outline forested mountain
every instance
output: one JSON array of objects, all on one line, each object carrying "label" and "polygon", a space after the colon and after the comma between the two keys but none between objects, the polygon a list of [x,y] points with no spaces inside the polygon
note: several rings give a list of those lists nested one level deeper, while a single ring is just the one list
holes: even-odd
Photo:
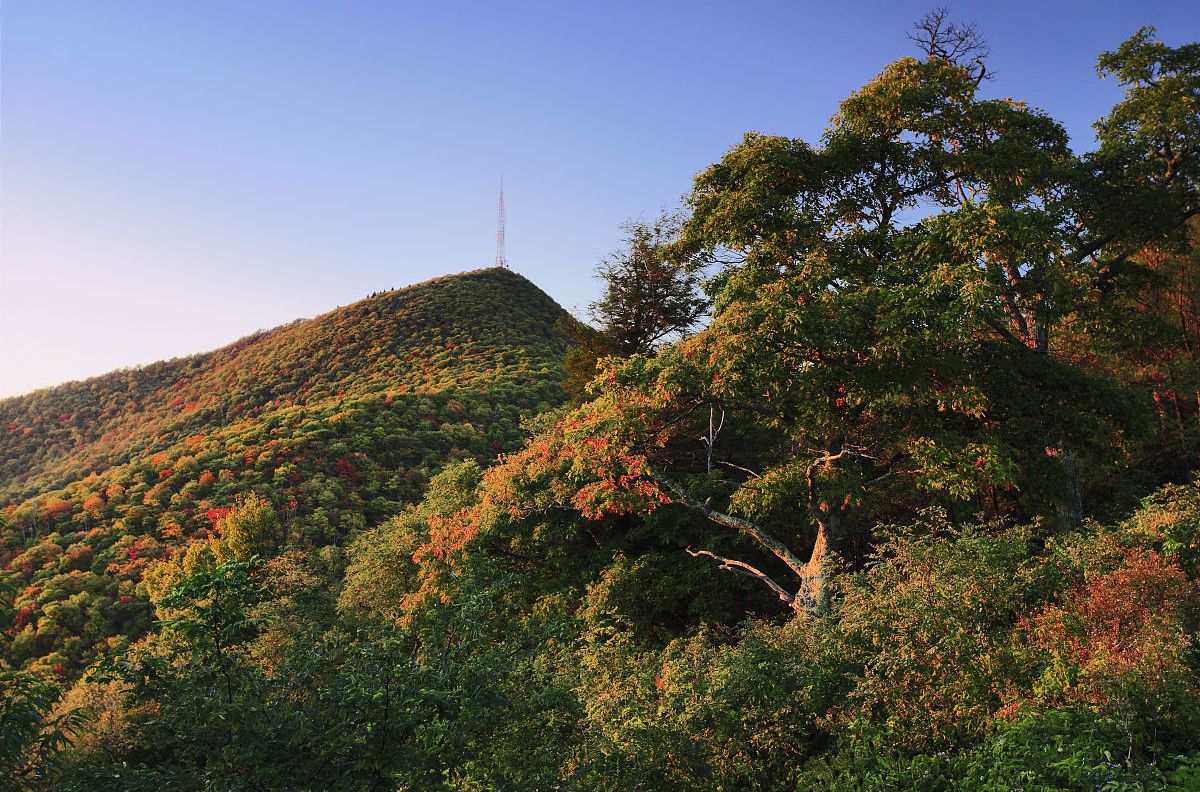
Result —
[{"label": "forested mountain", "polygon": [[1076,153],[1060,123],[1017,99],[987,97],[985,47],[937,10],[916,27],[922,56],[898,59],[839,105],[819,142],[751,132],[697,176],[681,221],[632,227],[628,250],[607,261],[597,327],[573,326],[547,296],[509,271],[485,270],[391,293],[200,356],[5,401],[9,506],[4,515],[0,672],[0,785],[55,790],[903,790],[1200,790],[1200,45],[1167,46],[1147,27],[1097,60],[1124,96],[1096,122],[1097,149]]},{"label": "forested mountain", "polygon": [[[443,278],[401,290],[386,292],[322,316],[251,335],[217,351],[116,372],[0,401],[0,498],[13,503],[66,486],[96,472],[166,452],[194,436],[233,433],[255,421],[292,425],[326,408],[362,410],[384,401],[391,408],[398,399],[419,411],[421,398],[460,391],[499,391],[497,402],[524,401],[533,394],[527,386],[546,380],[544,368],[558,360],[563,342],[554,327],[562,312],[546,294],[512,271],[492,269]],[[514,438],[497,436],[497,443]]]},{"label": "forested mountain", "polygon": [[96,646],[139,636],[149,627],[147,603],[136,591],[142,569],[210,530],[240,495],[254,493],[279,505],[288,542],[317,547],[336,543],[357,529],[378,523],[421,495],[428,478],[447,462],[473,458],[482,462],[522,444],[521,420],[561,402],[565,341],[556,328],[564,310],[530,282],[509,270],[489,269],[444,278],[377,295],[318,317],[250,336],[219,350],[50,388],[0,402],[0,489],[6,525],[0,553],[9,585],[16,586],[15,611],[0,640],[5,656],[19,667],[33,662],[74,672],[96,657]]}]

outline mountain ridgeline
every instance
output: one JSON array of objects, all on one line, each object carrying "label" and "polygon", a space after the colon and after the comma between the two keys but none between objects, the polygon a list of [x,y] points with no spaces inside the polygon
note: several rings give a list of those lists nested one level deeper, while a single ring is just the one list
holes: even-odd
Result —
[{"label": "mountain ridgeline", "polygon": [[135,591],[142,569],[190,539],[207,534],[238,497],[252,492],[273,502],[286,520],[287,541],[316,546],[335,544],[353,530],[381,521],[420,496],[429,477],[448,462],[465,459],[487,460],[524,442],[521,420],[561,402],[565,340],[555,326],[567,313],[531,282],[508,270],[492,268],[450,276],[377,295],[317,317],[251,335],[221,349],[55,387],[0,402],[0,494],[10,540],[0,545],[1,562],[17,576],[16,619],[0,638],[0,644],[17,666],[41,659],[47,667],[80,668],[113,634],[135,635],[149,628],[148,609]]}]

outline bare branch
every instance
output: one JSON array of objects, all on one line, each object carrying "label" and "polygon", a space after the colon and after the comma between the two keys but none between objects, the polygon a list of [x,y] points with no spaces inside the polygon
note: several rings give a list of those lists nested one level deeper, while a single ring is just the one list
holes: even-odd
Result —
[{"label": "bare branch", "polygon": [[678,484],[654,471],[655,478],[676,496],[676,502],[698,512],[707,519],[717,524],[732,528],[750,537],[786,564],[801,580],[810,576],[805,563],[795,556],[787,546],[767,534],[760,528],[751,522],[711,509],[708,505],[697,500],[689,494]]},{"label": "bare branch", "polygon": [[756,479],[761,477],[759,474],[750,469],[725,461],[718,460],[715,464],[723,465],[733,469],[741,471]]},{"label": "bare branch", "polygon": [[914,25],[907,38],[915,43],[929,60],[943,60],[968,69],[977,84],[987,77],[986,58],[991,53],[987,42],[977,31],[974,23],[955,23],[949,19],[949,9],[944,6],[939,6],[928,13]]},{"label": "bare branch", "polygon": [[720,562],[718,569],[726,570],[742,574],[760,580],[773,590],[782,601],[795,607],[795,596],[787,591],[766,574],[747,563],[719,556],[707,550],[694,551],[690,546],[685,551],[693,557],[706,556]]},{"label": "bare branch", "polygon": [[896,473],[896,466],[900,461],[904,459],[905,455],[898,453],[884,465],[884,472],[874,477],[863,482],[862,487],[864,490],[871,485],[890,477]]},{"label": "bare branch", "polygon": [[713,457],[713,452],[716,439],[724,424],[725,420],[725,411],[724,406],[720,408],[721,412],[719,425],[714,426],[714,406],[710,403],[708,426],[708,434],[700,440],[706,444],[706,472],[712,473]]}]

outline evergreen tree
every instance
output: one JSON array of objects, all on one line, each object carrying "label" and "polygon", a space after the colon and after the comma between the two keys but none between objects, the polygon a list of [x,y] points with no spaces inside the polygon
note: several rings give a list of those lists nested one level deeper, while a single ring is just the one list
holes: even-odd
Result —
[{"label": "evergreen tree", "polygon": [[629,357],[636,354],[650,354],[668,341],[685,335],[699,324],[711,306],[699,287],[704,259],[696,255],[681,255],[675,246],[682,222],[680,215],[663,211],[654,222],[630,221],[623,226],[625,234],[622,246],[600,262],[595,273],[604,286],[602,297],[589,305],[589,313],[596,327],[577,322],[565,324],[564,329],[578,345],[566,356],[566,364],[572,379],[570,386],[577,393],[595,376],[598,361],[607,356]]}]

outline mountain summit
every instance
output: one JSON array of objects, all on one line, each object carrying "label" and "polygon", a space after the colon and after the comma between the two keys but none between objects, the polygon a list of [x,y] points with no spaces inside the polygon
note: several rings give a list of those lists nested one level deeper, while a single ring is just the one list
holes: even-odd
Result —
[{"label": "mountain summit", "polygon": [[566,312],[531,282],[508,269],[490,268],[435,279],[398,290],[386,291],[318,317],[255,333],[215,351],[124,370],[0,400],[0,502],[22,500],[142,456],[164,452],[191,436],[218,433],[282,415],[319,414],[325,408],[362,409],[382,400],[467,390],[506,391],[558,380],[557,367],[566,343],[554,325]]}]

